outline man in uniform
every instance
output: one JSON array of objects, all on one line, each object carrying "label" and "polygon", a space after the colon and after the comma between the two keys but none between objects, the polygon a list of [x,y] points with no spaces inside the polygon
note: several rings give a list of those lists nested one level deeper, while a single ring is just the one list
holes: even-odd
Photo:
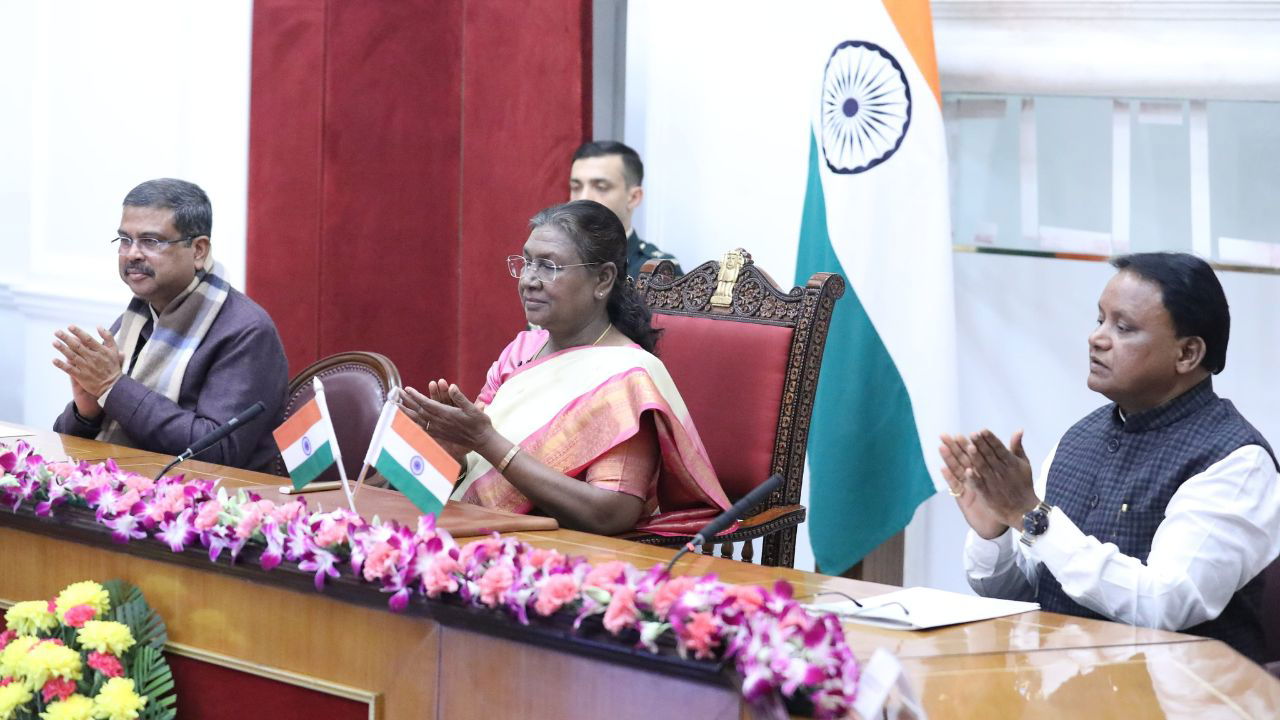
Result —
[{"label": "man in uniform", "polygon": [[635,150],[618,141],[592,141],[579,146],[573,157],[570,178],[570,200],[593,200],[610,208],[621,220],[628,236],[627,273],[633,280],[637,277],[643,264],[652,259],[668,259],[677,264],[677,273],[682,272],[674,256],[639,238],[632,225],[632,215],[643,199],[644,193],[642,185],[644,170],[642,161]]}]

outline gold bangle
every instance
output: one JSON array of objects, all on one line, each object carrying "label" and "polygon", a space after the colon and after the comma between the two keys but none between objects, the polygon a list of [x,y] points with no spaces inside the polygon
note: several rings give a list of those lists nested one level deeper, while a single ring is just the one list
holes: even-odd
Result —
[{"label": "gold bangle", "polygon": [[522,448],[518,444],[514,444],[505,455],[496,468],[500,474],[504,472],[512,460]]}]

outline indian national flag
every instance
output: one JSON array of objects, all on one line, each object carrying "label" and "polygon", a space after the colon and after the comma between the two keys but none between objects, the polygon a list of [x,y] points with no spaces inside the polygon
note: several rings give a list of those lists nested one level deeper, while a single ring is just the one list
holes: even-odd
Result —
[{"label": "indian national flag", "polygon": [[804,52],[806,66],[795,80],[812,86],[807,115],[808,167],[797,254],[796,283],[803,285],[813,271],[836,271],[850,281],[847,293],[835,308],[824,357],[809,439],[810,536],[818,566],[827,573],[841,573],[909,523],[918,505],[936,491],[929,469],[939,433],[948,429],[954,410],[954,325],[947,159],[928,0],[863,0],[811,4],[809,11],[822,14],[793,40],[794,48],[776,47],[773,53]]},{"label": "indian national flag", "polygon": [[301,489],[335,463],[332,427],[322,413],[317,400],[313,397],[273,432],[295,489]]},{"label": "indian national flag", "polygon": [[388,402],[384,406],[372,438],[365,462],[371,465],[395,487],[403,493],[425,514],[439,513],[453,489],[460,467],[428,434],[392,403]]}]

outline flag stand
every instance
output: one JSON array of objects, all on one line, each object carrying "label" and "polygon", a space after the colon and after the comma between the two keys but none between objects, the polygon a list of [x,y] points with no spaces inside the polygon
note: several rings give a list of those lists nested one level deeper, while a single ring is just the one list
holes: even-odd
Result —
[{"label": "flag stand", "polygon": [[323,384],[319,377],[314,377],[313,384],[317,404],[330,432],[333,448],[333,452],[343,489],[349,504],[350,509],[353,514],[359,515],[355,503],[354,498],[342,459],[338,441],[336,437],[336,431],[333,427],[328,411]]},{"label": "flag stand", "polygon": [[377,461],[377,454],[381,447],[386,428],[389,424],[401,392],[401,387],[395,386],[388,392],[368,446],[362,467],[356,483],[354,495],[358,495],[369,470]]}]

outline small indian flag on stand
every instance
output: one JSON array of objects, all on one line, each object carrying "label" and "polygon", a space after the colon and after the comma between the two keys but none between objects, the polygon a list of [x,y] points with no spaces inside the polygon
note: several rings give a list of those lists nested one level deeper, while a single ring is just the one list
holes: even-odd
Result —
[{"label": "small indian flag on stand", "polygon": [[453,489],[460,467],[459,463],[452,458],[421,428],[396,406],[389,402],[385,406],[373,435],[365,460],[406,496],[425,514],[435,514],[441,510]]},{"label": "small indian flag on stand", "polygon": [[317,400],[313,397],[279,427],[273,433],[295,489],[301,489],[335,463],[331,427],[320,410]]}]

